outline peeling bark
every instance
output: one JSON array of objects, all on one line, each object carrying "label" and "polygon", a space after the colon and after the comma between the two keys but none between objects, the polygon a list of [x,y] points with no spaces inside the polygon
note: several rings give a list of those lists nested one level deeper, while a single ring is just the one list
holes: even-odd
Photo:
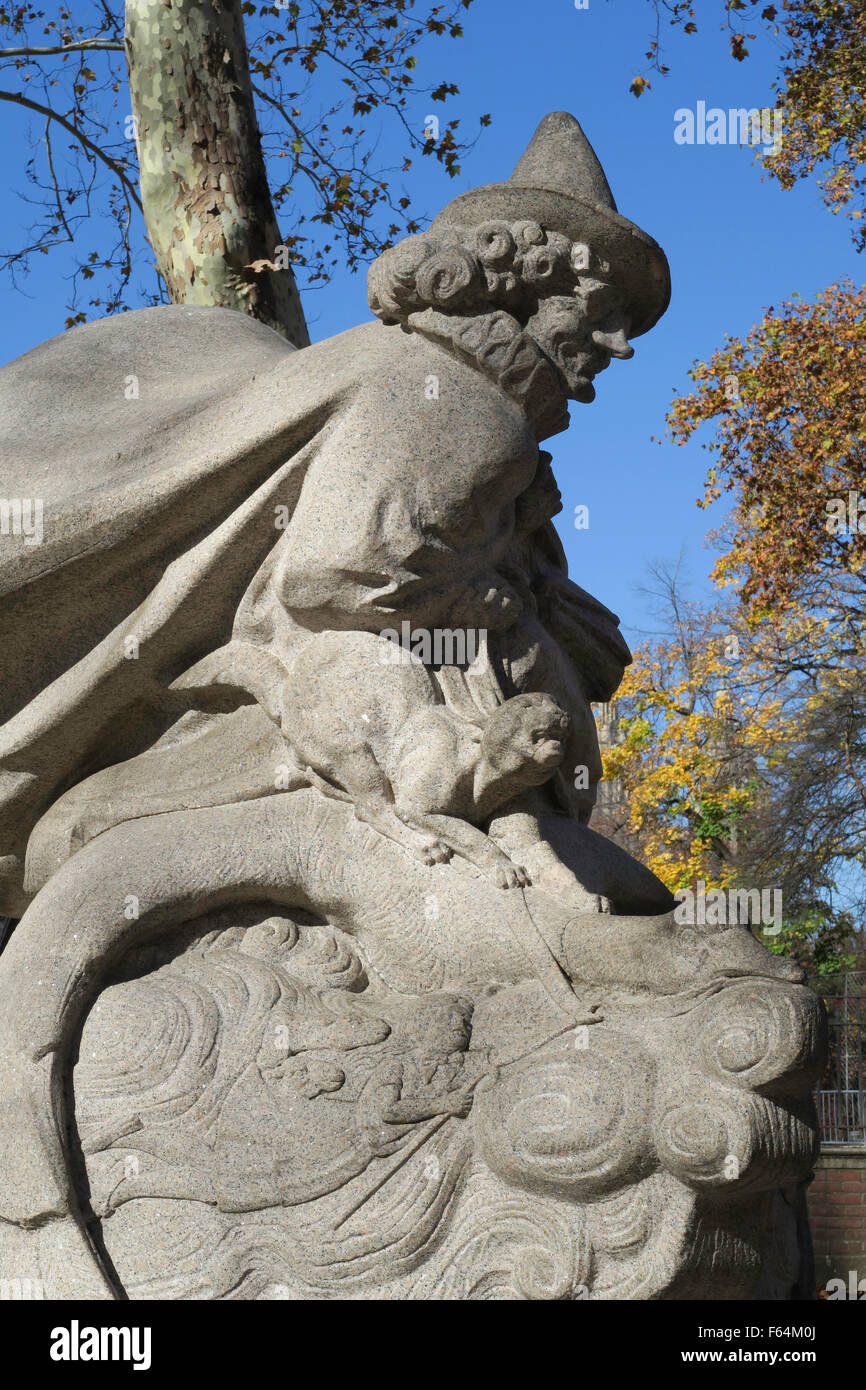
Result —
[{"label": "peeling bark", "polygon": [[176,303],[220,306],[240,310],[274,328],[299,348],[310,341],[292,269],[271,269],[281,239],[267,181],[253,99],[240,0],[127,0],[125,37],[146,227],[171,300]]}]

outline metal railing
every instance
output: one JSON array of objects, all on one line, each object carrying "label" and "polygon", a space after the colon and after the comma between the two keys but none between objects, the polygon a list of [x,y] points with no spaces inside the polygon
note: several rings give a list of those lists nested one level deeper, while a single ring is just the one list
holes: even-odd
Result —
[{"label": "metal railing", "polygon": [[829,1046],[827,1067],[815,1094],[823,1142],[831,1144],[866,1144],[866,1066],[863,1061],[866,1050],[866,970],[822,977],[811,982],[813,989],[823,997],[828,1014]]},{"label": "metal railing", "polygon": [[815,1095],[823,1143],[835,1144],[866,1144],[866,1093],[861,1090],[838,1091],[832,1090],[819,1090]]}]

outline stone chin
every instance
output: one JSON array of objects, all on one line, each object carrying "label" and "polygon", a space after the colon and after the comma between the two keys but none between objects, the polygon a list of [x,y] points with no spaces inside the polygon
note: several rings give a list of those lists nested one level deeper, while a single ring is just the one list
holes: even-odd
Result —
[{"label": "stone chin", "polygon": [[583,376],[577,376],[574,380],[567,382],[569,398],[579,403],[592,403],[596,397],[596,391],[591,379]]},{"label": "stone chin", "polygon": [[605,369],[610,361],[599,361],[600,354],[586,351],[585,339],[582,344],[576,335],[562,333],[548,337],[545,333],[533,334],[531,324],[530,331],[537,345],[556,369],[564,392],[568,398],[579,403],[592,403],[597,396],[593,382],[597,373]]}]

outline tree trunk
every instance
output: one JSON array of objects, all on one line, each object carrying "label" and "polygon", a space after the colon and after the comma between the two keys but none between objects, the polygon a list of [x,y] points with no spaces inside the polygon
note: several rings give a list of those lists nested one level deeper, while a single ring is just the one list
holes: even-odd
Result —
[{"label": "tree trunk", "polygon": [[281,239],[267,181],[254,106],[240,0],[126,0],[126,44],[146,228],[172,302],[226,307],[242,311],[272,327],[300,348],[310,341],[292,269],[252,268],[255,262],[274,262]]}]

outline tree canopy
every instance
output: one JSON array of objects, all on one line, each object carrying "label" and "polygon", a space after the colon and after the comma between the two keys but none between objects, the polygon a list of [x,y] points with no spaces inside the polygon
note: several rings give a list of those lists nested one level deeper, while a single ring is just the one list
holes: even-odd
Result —
[{"label": "tree canopy", "polygon": [[713,539],[720,552],[713,574],[721,597],[712,605],[687,600],[677,568],[656,568],[655,581],[662,603],[662,632],[641,644],[619,694],[621,740],[605,753],[605,772],[621,789],[620,830],[634,839],[651,866],[673,890],[702,880],[712,887],[776,885],[782,890],[786,914],[785,943],[801,956],[809,948],[822,968],[857,958],[845,944],[866,906],[866,515],[864,437],[866,418],[866,322],[864,292],[845,282],[830,287],[809,304],[796,299],[768,311],[745,338],[729,338],[710,360],[691,367],[694,390],[675,399],[667,417],[673,438],[683,445],[704,426],[713,432],[705,446],[712,455],[701,505],[731,493],[732,511]]},{"label": "tree canopy", "polygon": [[[0,99],[32,111],[39,136],[23,170],[35,215],[26,244],[0,247],[0,266],[20,278],[35,256],[71,245],[75,256],[67,323],[168,297],[185,300],[194,274],[208,283],[199,301],[228,304],[251,313],[304,340],[299,305],[286,299],[292,266],[304,266],[308,282],[325,281],[339,263],[355,268],[398,237],[420,229],[401,179],[417,157],[434,157],[454,177],[464,148],[457,118],[430,116],[458,92],[446,75],[431,73],[427,41],[462,37],[460,17],[472,0],[325,0],[278,0],[272,5],[243,0],[128,0],[90,0],[51,12],[35,4],[0,5]],[[401,131],[404,151],[399,169],[381,167],[377,128],[384,119]]]}]

